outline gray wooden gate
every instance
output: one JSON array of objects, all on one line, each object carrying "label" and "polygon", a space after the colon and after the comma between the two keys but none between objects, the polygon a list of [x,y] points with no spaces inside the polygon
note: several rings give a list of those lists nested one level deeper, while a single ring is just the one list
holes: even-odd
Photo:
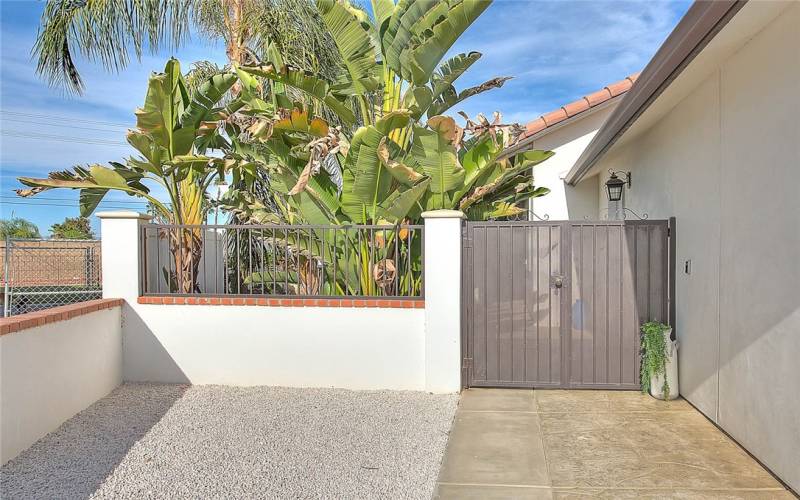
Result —
[{"label": "gray wooden gate", "polygon": [[635,389],[639,387],[639,325],[649,320],[669,322],[673,285],[670,276],[670,221],[662,220],[625,221],[466,222],[463,243],[462,320],[463,386]]}]

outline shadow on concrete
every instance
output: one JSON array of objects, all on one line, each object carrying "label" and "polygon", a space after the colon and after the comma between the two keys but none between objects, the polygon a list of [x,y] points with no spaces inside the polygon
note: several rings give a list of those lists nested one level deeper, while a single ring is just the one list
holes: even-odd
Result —
[{"label": "shadow on concrete", "polygon": [[132,447],[155,425],[183,395],[189,386],[182,385],[124,384],[63,424],[56,430],[38,441],[30,448],[6,464],[0,471],[0,490],[3,498],[24,499],[56,498],[67,499],[89,498],[122,461]]}]

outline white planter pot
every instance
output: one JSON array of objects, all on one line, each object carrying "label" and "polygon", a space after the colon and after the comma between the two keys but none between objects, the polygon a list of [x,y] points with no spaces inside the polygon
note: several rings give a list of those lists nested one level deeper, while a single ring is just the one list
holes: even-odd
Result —
[{"label": "white planter pot", "polygon": [[[667,357],[665,373],[669,387],[669,392],[666,399],[671,400],[676,399],[679,395],[678,366],[678,342],[671,339],[672,328],[664,332],[666,347],[667,345]],[[650,394],[657,399],[664,399],[663,386],[664,377],[662,375],[652,376],[650,387]]]}]

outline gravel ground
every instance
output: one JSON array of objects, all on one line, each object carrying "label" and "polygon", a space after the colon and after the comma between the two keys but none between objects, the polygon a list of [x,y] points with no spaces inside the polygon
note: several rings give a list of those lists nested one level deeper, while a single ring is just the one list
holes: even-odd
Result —
[{"label": "gravel ground", "polygon": [[2,468],[0,478],[4,498],[431,498],[457,401],[457,395],[435,395],[419,392],[205,386],[126,384],[78,415]]}]

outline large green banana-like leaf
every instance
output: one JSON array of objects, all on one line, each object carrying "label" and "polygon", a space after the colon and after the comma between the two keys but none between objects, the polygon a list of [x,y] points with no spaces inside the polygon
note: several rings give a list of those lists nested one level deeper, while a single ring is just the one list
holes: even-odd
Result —
[{"label": "large green banana-like leaf", "polygon": [[305,223],[322,225],[338,223],[336,216],[339,206],[337,187],[327,176],[321,175],[317,175],[310,178],[308,183],[303,191],[291,197],[291,203],[303,217]]},{"label": "large green banana-like leaf", "polygon": [[377,65],[377,54],[368,30],[372,28],[364,12],[354,8],[350,4],[334,0],[317,0],[317,6],[341,55],[349,76],[344,86],[337,86],[337,90],[349,95],[355,95],[373,91],[378,87],[379,81],[376,73]]},{"label": "large green banana-like leaf", "polygon": [[[451,58],[440,66],[431,76],[430,86],[426,85],[414,85],[410,86],[403,97],[404,106],[410,110],[414,119],[419,119],[424,115],[433,116],[441,113],[443,99],[442,94],[446,92],[456,97],[449,99],[457,99],[456,90],[451,84],[460,76],[476,61],[481,57],[481,53],[475,52],[460,54]],[[475,94],[471,93],[463,95],[463,100]],[[430,109],[433,105],[437,105],[435,109]]]},{"label": "large green banana-like leaf", "polygon": [[165,169],[165,173],[172,176],[174,180],[179,182],[185,179],[189,176],[190,172],[194,171],[198,176],[202,176],[206,171],[214,169],[221,173],[220,177],[224,177],[225,170],[233,170],[240,167],[240,163],[233,160],[227,160],[216,157],[210,157],[203,155],[180,155],[173,158]]},{"label": "large green banana-like leaf", "polygon": [[332,93],[330,85],[326,82],[308,73],[285,66],[278,70],[271,64],[254,67],[242,67],[241,69],[248,73],[290,86],[323,103],[339,117],[344,123],[351,124],[355,123],[355,115],[342,101]]},{"label": "large green banana-like leaf", "polygon": [[509,203],[501,202],[496,203],[480,203],[469,208],[466,213],[467,217],[474,220],[479,220],[498,219],[512,217],[519,215],[525,212],[524,208]]},{"label": "large green banana-like leaf", "polygon": [[455,149],[448,139],[436,131],[421,127],[414,126],[414,139],[411,154],[419,169],[431,178],[430,192],[440,194],[457,189],[463,185],[465,173],[458,161]]},{"label": "large green banana-like leaf", "polygon": [[17,190],[18,195],[25,197],[32,196],[46,190],[60,188],[96,188],[97,184],[91,177],[89,170],[83,167],[75,167],[72,172],[68,170],[62,171],[49,172],[47,179],[23,177],[17,179],[23,184],[32,188],[31,190],[21,189]]},{"label": "large green banana-like leaf", "polygon": [[81,215],[88,216],[85,214],[89,214],[93,213],[108,191],[107,189],[81,189],[79,196],[79,208]]},{"label": "large green banana-like leaf", "polygon": [[300,175],[305,166],[305,161],[293,155],[290,148],[282,141],[274,138],[264,143],[271,157],[263,159],[270,167],[270,189],[287,197],[289,203],[302,217],[306,223],[315,224],[330,224],[337,223],[336,214],[340,207],[340,203],[338,195],[338,187],[324,171],[309,178],[308,183],[303,191],[295,195],[289,196],[292,187],[296,185]]},{"label": "large green banana-like leaf", "polygon": [[142,154],[147,161],[143,162],[135,159],[131,160],[135,164],[158,176],[164,175],[162,165],[168,158],[168,153],[165,148],[157,144],[152,136],[139,130],[127,130],[126,137],[127,142]]},{"label": "large green banana-like leaf", "polygon": [[431,105],[428,111],[429,115],[439,115],[465,99],[489,90],[502,87],[505,82],[512,78],[510,77],[498,77],[487,81],[477,86],[471,87],[459,92],[451,85],[445,88],[443,92],[437,97]]},{"label": "large green banana-like leaf", "polygon": [[124,189],[128,187],[124,177],[112,169],[98,165],[91,166],[89,171],[91,179],[98,185],[106,186],[117,189]]},{"label": "large green banana-like leaf", "polygon": [[[116,169],[111,169],[98,165],[92,165],[87,169],[83,167],[76,167],[71,171],[51,172],[48,177],[43,179],[23,177],[18,178],[19,182],[33,189],[16,189],[17,194],[23,197],[33,196],[43,191],[51,189],[65,188],[82,190],[81,195],[82,201],[80,205],[82,216],[89,216],[102,198],[101,193],[105,194],[109,190],[121,191],[133,196],[143,197],[152,203],[162,212],[168,214],[169,210],[160,202],[148,194],[148,190],[140,183],[141,176],[131,172],[126,172],[124,176]],[[83,190],[90,191],[85,196]]]},{"label": "large green banana-like leaf", "polygon": [[479,180],[485,182],[496,170],[499,176],[500,167],[496,162],[497,157],[503,150],[502,141],[493,141],[489,135],[485,134],[476,141],[469,145],[461,155],[460,161],[465,171],[465,178],[464,185],[455,191],[453,198],[459,201]]},{"label": "large green banana-like leaf", "polygon": [[415,120],[420,119],[426,112],[432,103],[433,101],[433,95],[431,89],[425,85],[419,86],[410,86],[403,97],[403,104],[405,108],[408,108]]},{"label": "large green banana-like leaf", "polygon": [[462,53],[452,57],[440,65],[432,75],[431,80],[432,98],[437,98],[446,90],[451,87],[456,80],[473,64],[483,55],[481,53],[473,51],[468,53]]},{"label": "large green banana-like leaf", "polygon": [[403,191],[397,190],[390,195],[386,199],[381,205],[384,214],[392,223],[397,223],[406,218],[408,214],[416,205],[426,192],[430,183],[430,179],[424,179],[424,180],[410,188]]},{"label": "large green banana-like leaf", "polygon": [[234,67],[235,72],[239,79],[241,86],[239,96],[233,102],[240,106],[239,111],[243,114],[249,115],[260,114],[270,115],[274,114],[275,110],[272,103],[268,103],[259,97],[259,92],[260,82],[256,77],[244,71],[239,67]]},{"label": "large green banana-like leaf", "polygon": [[370,129],[359,145],[350,148],[348,158],[354,158],[343,172],[342,211],[352,222],[364,224],[376,220],[377,216],[376,210],[379,202],[389,195],[392,182],[392,178],[386,169],[381,168],[381,164],[377,156],[377,142],[382,136],[375,129]]},{"label": "large green banana-like leaf", "polygon": [[[412,25],[404,23],[406,15],[397,25],[397,32],[387,50],[387,61],[390,65],[398,64],[399,70],[393,67],[403,78],[419,85],[427,83],[436,67],[453,44],[490,4],[492,0],[442,0],[431,5],[426,4],[429,8]],[[412,12],[415,5],[422,2],[417,1],[405,11]],[[390,21],[387,35],[396,24]],[[392,18],[397,15],[403,2],[401,2]],[[410,36],[406,35],[405,31],[410,31]]]},{"label": "large green banana-like leaf", "polygon": [[[378,157],[382,164],[397,181],[404,185],[411,186],[420,181],[424,176],[420,173],[396,160],[392,156],[387,138],[383,138],[378,146]],[[395,150],[400,150],[395,145]]]},{"label": "large green banana-like leaf", "polygon": [[371,126],[361,127],[353,137],[344,167],[343,178],[344,182],[341,198],[343,212],[352,221],[358,223],[366,223],[377,219],[379,204],[389,196],[393,180],[389,171],[384,167],[378,153],[381,142],[394,130],[406,127],[409,121],[408,111],[398,111],[387,114]]},{"label": "large green banana-like leaf", "polygon": [[555,154],[553,151],[539,150],[529,150],[515,155],[515,166],[526,167],[532,167],[541,163],[553,156]]},{"label": "large green banana-like leaf", "polygon": [[398,109],[384,115],[374,123],[374,128],[384,135],[389,135],[390,132],[397,129],[404,129],[410,122],[410,112],[405,109]]},{"label": "large green banana-like leaf", "polygon": [[[283,141],[276,139],[272,139],[264,143],[270,154],[269,163],[278,168],[288,168],[298,177],[307,163],[307,159],[298,158],[293,153],[290,147]],[[295,183],[289,185],[284,193],[287,193]],[[293,180],[296,182],[296,178]]]},{"label": "large green banana-like leaf", "polygon": [[379,30],[387,19],[391,17],[395,8],[395,4],[394,0],[371,0],[372,11],[373,11],[376,21],[376,25]]},{"label": "large green banana-like leaf", "polygon": [[237,80],[237,75],[230,73],[216,74],[202,84],[198,90],[192,95],[192,100],[186,108],[180,118],[180,122],[183,127],[199,128],[202,122],[208,120],[215,106],[220,100],[231,88]]},{"label": "large green banana-like leaf", "polygon": [[[174,138],[174,131],[183,112],[188,102],[188,96],[180,69],[180,65],[176,59],[170,59],[167,63],[163,73],[153,74],[149,80],[144,106],[135,111],[138,129],[152,136],[158,145],[164,148],[171,156],[175,154],[184,154],[189,151],[185,146],[186,137]],[[187,143],[191,146],[192,140]]]},{"label": "large green banana-like leaf", "polygon": [[516,177],[522,175],[530,177],[531,173],[531,168],[535,165],[551,157],[554,153],[551,151],[537,151],[525,152],[530,154],[527,161],[522,161],[510,168],[504,169],[499,176],[475,189],[473,193],[461,200],[459,207],[464,210],[477,203],[493,195],[494,193],[517,183]]},{"label": "large green banana-like leaf", "polygon": [[391,16],[382,27],[381,39],[384,63],[393,71],[410,82],[410,72],[407,78],[401,62],[401,53],[409,47],[416,30],[420,27],[420,23],[423,17],[432,10],[437,9],[437,12],[441,12],[441,7],[446,3],[438,0],[400,0],[394,8]]}]

